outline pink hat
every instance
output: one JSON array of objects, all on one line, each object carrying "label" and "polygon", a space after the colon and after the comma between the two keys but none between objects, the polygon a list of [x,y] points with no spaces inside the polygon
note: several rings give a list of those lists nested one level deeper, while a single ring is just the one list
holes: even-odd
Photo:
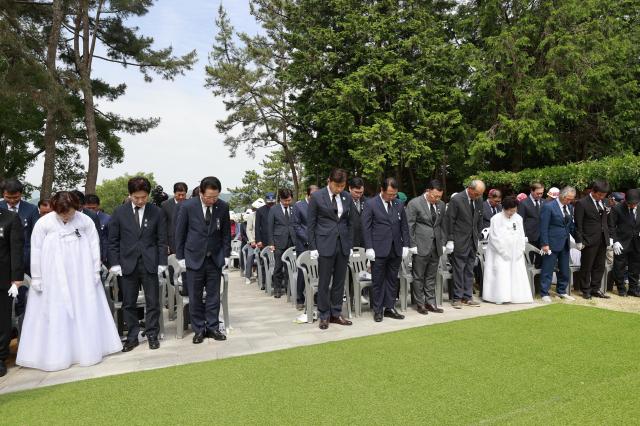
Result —
[{"label": "pink hat", "polygon": [[517,195],[517,199],[520,203],[521,202],[525,199],[527,198],[527,194],[523,193],[521,193]]}]

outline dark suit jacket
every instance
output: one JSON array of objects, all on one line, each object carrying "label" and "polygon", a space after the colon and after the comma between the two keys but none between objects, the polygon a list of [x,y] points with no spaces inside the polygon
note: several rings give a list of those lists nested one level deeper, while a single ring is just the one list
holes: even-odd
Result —
[{"label": "dark suit jacket", "polygon": [[564,250],[569,250],[570,236],[574,234],[575,226],[573,219],[573,206],[567,206],[572,218],[565,224],[564,215],[557,201],[552,202],[544,203],[541,209],[540,220],[540,228],[539,232],[540,238],[539,242],[541,247],[549,244],[551,252],[558,252]]},{"label": "dark suit jacket", "polygon": [[412,247],[417,247],[419,256],[429,256],[435,243],[438,255],[442,256],[442,248],[445,244],[443,233],[443,228],[445,205],[444,201],[438,201],[435,207],[437,216],[433,219],[428,201],[422,195],[411,200],[408,204],[406,211],[408,224]]},{"label": "dark suit jacket", "polygon": [[612,239],[622,245],[625,252],[631,249],[637,252],[640,251],[640,206],[636,211],[637,216],[635,224],[632,217],[629,213],[629,209],[626,203],[620,203],[612,208],[608,218],[609,234]]},{"label": "dark suit jacket", "polygon": [[[484,202],[483,203],[483,228],[489,228],[490,226],[490,221],[494,214],[488,200]],[[501,210],[503,210],[501,205],[497,205],[496,208],[498,213],[503,211]]]},{"label": "dark suit jacket", "polygon": [[363,236],[366,249],[373,249],[377,257],[383,258],[389,256],[393,247],[394,251],[397,256],[402,256],[402,247],[409,247],[410,241],[408,224],[404,206],[399,200],[395,199],[392,201],[391,209],[387,214],[382,199],[377,195],[368,199],[362,215]]},{"label": "dark suit jacket", "polygon": [[320,256],[335,256],[337,243],[339,237],[341,251],[344,256],[348,256],[352,247],[352,226],[350,218],[350,210],[353,206],[351,196],[348,192],[344,191],[339,195],[343,208],[343,214],[338,218],[337,214],[332,205],[330,196],[326,186],[311,194],[308,211],[308,225],[307,230],[309,245],[309,250],[318,250]]},{"label": "dark suit jacket", "polygon": [[[7,291],[10,287],[12,281],[23,281],[24,277],[24,267],[23,260],[24,254],[23,250],[24,240],[24,234],[22,225],[18,215],[3,208],[0,208],[0,291]],[[1,309],[8,309],[4,305]]]},{"label": "dark suit jacket", "polygon": [[287,220],[282,209],[282,206],[278,203],[269,210],[268,223],[267,221],[269,238],[268,241],[268,245],[284,250],[290,247],[288,241],[290,240],[292,245],[295,245],[296,240],[295,223],[295,215],[293,211],[295,207],[291,206],[289,208],[289,220]]},{"label": "dark suit jacket", "polygon": [[469,247],[473,247],[477,249],[477,243],[480,238],[483,227],[482,204],[482,199],[478,199],[474,200],[474,210],[475,212],[472,218],[470,204],[466,189],[452,198],[448,204],[445,215],[445,228],[447,237],[447,241],[454,241],[454,252],[465,253]]},{"label": "dark suit jacket", "polygon": [[576,243],[583,243],[585,247],[598,245],[601,241],[604,237],[605,245],[609,244],[608,216],[604,202],[601,203],[605,209],[602,215],[599,212],[589,194],[576,202],[575,207],[575,239]]},{"label": "dark suit jacket", "polygon": [[353,228],[353,247],[364,247],[364,239],[362,223],[362,212],[364,211],[364,207],[366,203],[366,200],[363,195],[360,201],[361,205],[361,209],[360,213],[356,208],[354,200],[351,210],[350,211],[352,228]]},{"label": "dark suit jacket", "polygon": [[307,224],[308,208],[309,204],[306,200],[302,200],[295,203],[295,215],[294,228],[296,236],[295,245],[296,243],[296,253],[300,254],[308,249],[307,228]]},{"label": "dark suit jacket", "polygon": [[[535,244],[540,240],[540,213],[536,208],[529,195],[526,199],[519,203],[518,208],[518,213],[523,219],[523,224],[525,232],[525,235],[530,243]],[[544,200],[540,200],[540,210],[546,202]]]},{"label": "dark suit jacket", "polygon": [[200,197],[194,197],[181,203],[177,213],[175,234],[176,250],[176,259],[185,259],[186,265],[188,269],[196,270],[201,269],[208,251],[211,250],[211,257],[216,265],[221,268],[224,266],[224,259],[231,256],[231,229],[228,204],[220,198],[212,207],[212,217],[209,226],[206,225]]},{"label": "dark suit jacket", "polygon": [[256,211],[255,224],[255,239],[256,243],[261,241],[264,245],[268,245],[269,240],[268,227],[268,219],[270,207],[268,205],[264,205]]},{"label": "dark suit jacket", "polygon": [[141,256],[147,272],[156,274],[159,265],[167,265],[167,240],[166,217],[159,207],[148,202],[145,206],[141,229],[136,221],[132,203],[128,202],[116,208],[110,220],[109,227],[108,261],[111,266],[120,265],[124,274],[128,275],[134,271],[139,257]]},{"label": "dark suit jacket", "polygon": [[175,220],[179,203],[176,203],[173,197],[161,203],[161,210],[165,213],[167,221],[167,227],[168,245],[171,253],[175,253]]},{"label": "dark suit jacket", "polygon": [[[21,221],[24,233],[23,237],[24,239],[23,259],[25,271],[29,271],[30,267],[30,245],[31,235],[36,222],[40,218],[37,206],[34,205],[23,200],[21,200],[19,204],[18,215]],[[8,206],[5,200],[0,200],[0,207],[8,210]]]}]

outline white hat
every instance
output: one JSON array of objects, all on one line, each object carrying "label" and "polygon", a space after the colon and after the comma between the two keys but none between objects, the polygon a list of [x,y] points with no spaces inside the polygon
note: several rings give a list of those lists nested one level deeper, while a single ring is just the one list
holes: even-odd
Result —
[{"label": "white hat", "polygon": [[257,209],[265,205],[265,203],[263,199],[261,198],[259,198],[252,203],[252,208]]},{"label": "white hat", "polygon": [[548,190],[547,195],[552,198],[556,199],[559,195],[560,191],[557,187],[553,187]]}]

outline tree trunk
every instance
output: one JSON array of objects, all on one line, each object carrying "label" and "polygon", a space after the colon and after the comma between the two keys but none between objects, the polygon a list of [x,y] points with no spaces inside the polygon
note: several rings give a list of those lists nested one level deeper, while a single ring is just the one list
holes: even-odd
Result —
[{"label": "tree trunk", "polygon": [[291,171],[294,188],[294,200],[298,200],[300,194],[299,181],[294,157],[292,153],[289,149],[287,145],[283,145],[283,150],[286,160],[289,165]]},{"label": "tree trunk", "polygon": [[50,198],[53,189],[53,185],[55,168],[56,146],[56,125],[55,118],[57,111],[58,100],[56,96],[58,92],[57,87],[58,86],[56,65],[57,49],[63,13],[62,0],[53,0],[52,7],[52,23],[48,41],[46,63],[52,90],[47,102],[47,113],[44,137],[44,149],[45,149],[43,174],[40,192],[40,198]]}]

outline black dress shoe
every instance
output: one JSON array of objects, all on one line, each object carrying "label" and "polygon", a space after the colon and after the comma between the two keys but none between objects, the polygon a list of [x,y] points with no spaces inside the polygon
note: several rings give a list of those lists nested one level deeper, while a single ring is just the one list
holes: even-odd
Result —
[{"label": "black dress shoe", "polygon": [[374,321],[377,322],[382,322],[383,320],[383,316],[382,312],[375,312],[374,315]]},{"label": "black dress shoe", "polygon": [[278,291],[277,290],[274,294],[274,298],[281,298],[282,294]]},{"label": "black dress shoe", "polygon": [[325,319],[320,319],[319,323],[319,327],[321,330],[325,330],[328,329],[329,325],[329,320]]},{"label": "black dress shoe", "polygon": [[214,338],[212,339],[219,341],[223,341],[227,339],[226,335],[219,330],[217,329],[213,329],[215,330],[207,330],[206,335],[209,338]]},{"label": "black dress shoe", "polygon": [[426,304],[426,309],[430,312],[438,313],[442,313],[445,311],[441,308],[438,308],[436,305]]},{"label": "black dress shoe", "polygon": [[593,297],[606,299],[610,299],[610,296],[600,291],[598,291],[591,294]]},{"label": "black dress shoe", "polygon": [[587,300],[590,300],[592,298],[591,294],[587,293],[584,293],[583,291],[582,296],[583,298]]},{"label": "black dress shoe", "polygon": [[394,309],[385,309],[384,314],[385,317],[393,318],[394,319],[401,320],[405,318],[404,315],[403,315],[399,313]]},{"label": "black dress shoe", "polygon": [[158,349],[160,347],[160,343],[158,339],[156,338],[149,338],[148,341],[149,348],[152,350]]},{"label": "black dress shoe", "polygon": [[132,350],[139,345],[139,343],[137,339],[133,341],[130,341],[132,342],[126,341],[123,345],[122,353],[123,352],[128,352]]},{"label": "black dress shoe", "polygon": [[196,333],[193,338],[193,343],[195,344],[199,344],[203,342],[204,340],[204,333]]},{"label": "black dress shoe", "polygon": [[349,320],[344,319],[342,316],[337,316],[339,317],[331,317],[329,321],[330,323],[334,323],[339,325],[348,326],[352,325],[352,322]]},{"label": "black dress shoe", "polygon": [[428,311],[425,305],[419,304],[417,306],[417,312],[421,314],[426,315],[428,314]]},{"label": "black dress shoe", "polygon": [[3,360],[0,360],[0,377],[2,377],[6,375],[7,373],[7,368]]}]

